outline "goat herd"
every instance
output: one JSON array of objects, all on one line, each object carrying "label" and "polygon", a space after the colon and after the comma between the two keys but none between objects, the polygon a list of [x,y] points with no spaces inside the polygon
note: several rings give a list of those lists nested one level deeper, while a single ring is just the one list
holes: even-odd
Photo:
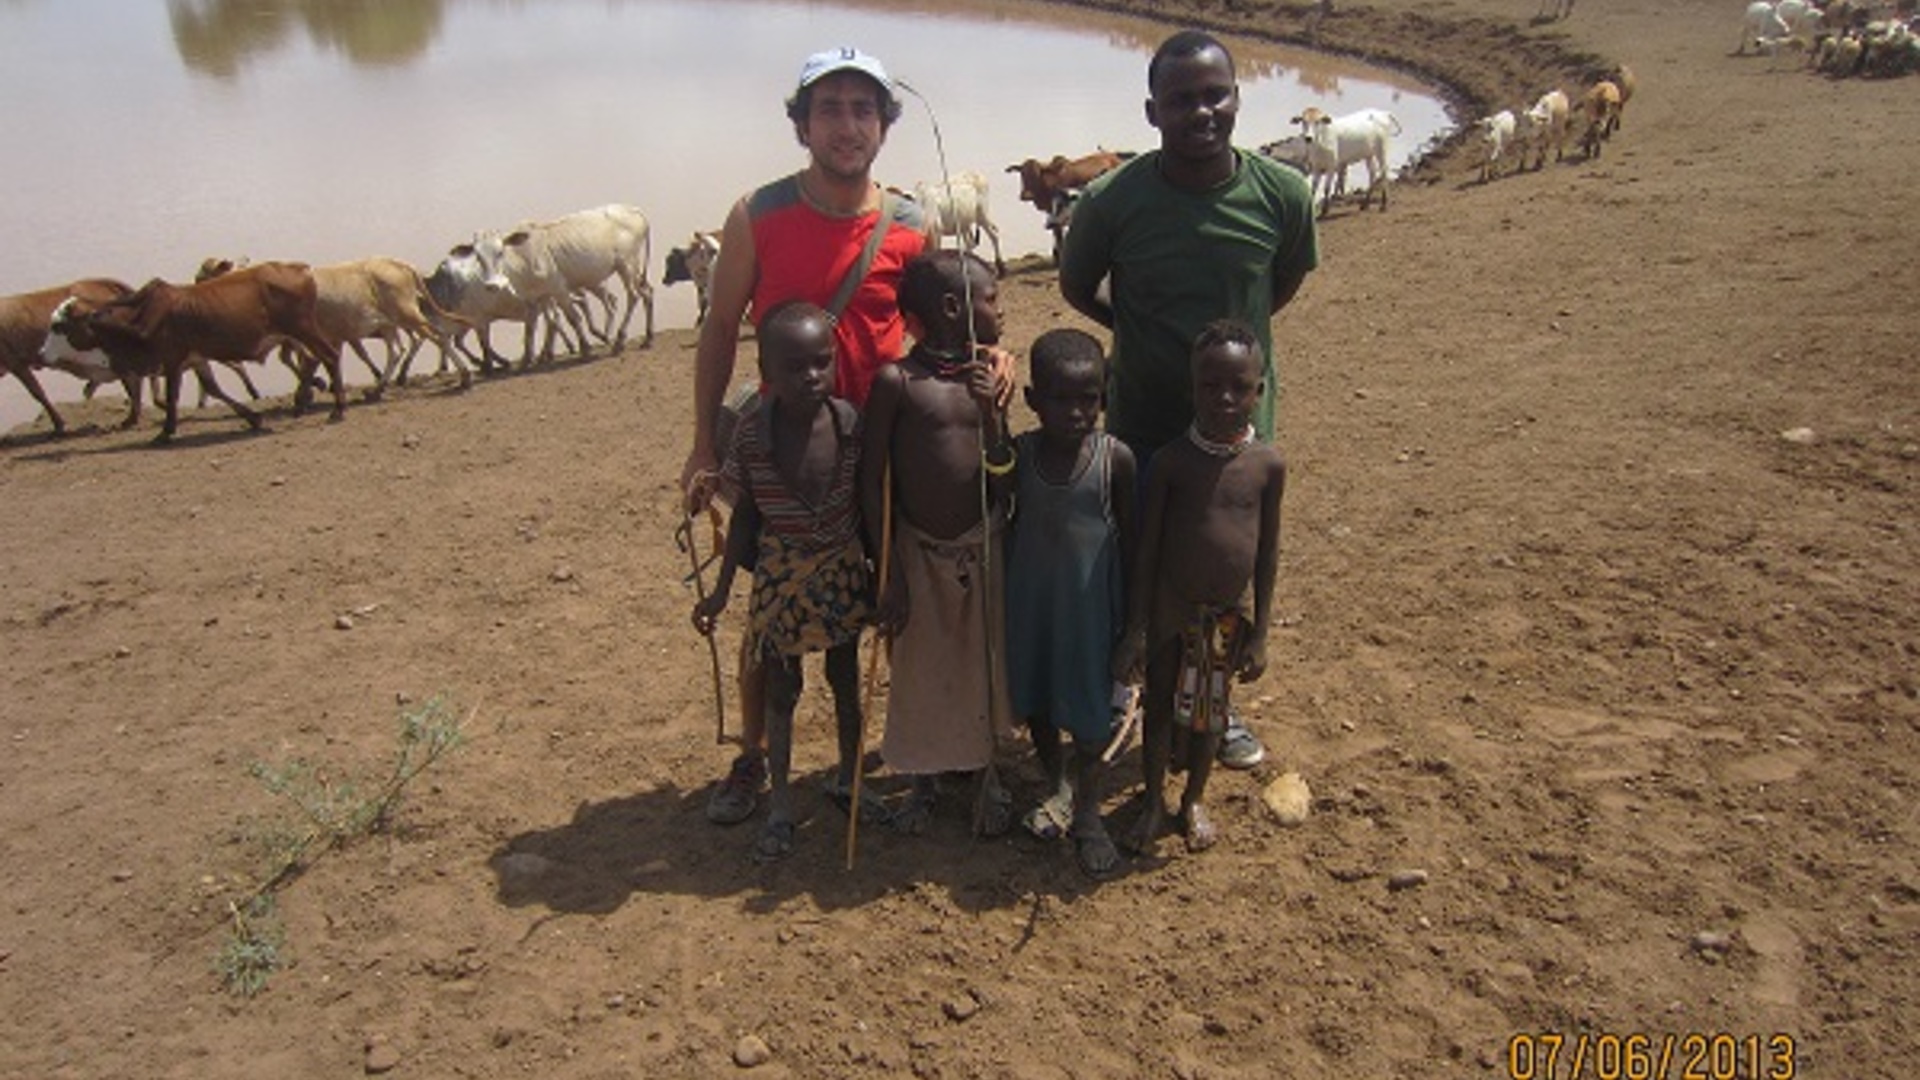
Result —
[{"label": "goat herd", "polygon": [[1804,66],[1833,78],[1902,76],[1920,69],[1920,20],[1915,17],[1913,0],[1902,0],[1893,8],[1874,0],[1831,0],[1823,5],[1809,0],[1755,0],[1746,7],[1735,55],[1745,55],[1749,49],[1776,59],[1782,54],[1804,53]]}]

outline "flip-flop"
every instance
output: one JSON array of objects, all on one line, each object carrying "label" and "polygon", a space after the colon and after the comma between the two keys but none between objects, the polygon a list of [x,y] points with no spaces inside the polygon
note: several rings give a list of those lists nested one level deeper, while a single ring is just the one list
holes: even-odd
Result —
[{"label": "flip-flop", "polygon": [[1063,788],[1029,809],[1022,819],[1023,827],[1037,838],[1050,841],[1061,839],[1068,834],[1072,823],[1072,793],[1070,788]]},{"label": "flip-flop", "polygon": [[1192,854],[1204,851],[1216,845],[1219,839],[1217,830],[1203,806],[1195,805],[1180,814],[1184,834],[1186,850]]},{"label": "flip-flop", "polygon": [[[892,812],[876,792],[869,786],[863,784],[860,796],[860,824],[877,825],[886,823],[892,816]],[[844,814],[851,813],[852,793],[850,784],[842,784],[836,776],[828,781],[825,791],[826,796],[831,803]]]},{"label": "flip-flop", "polygon": [[888,825],[895,831],[903,835],[918,836],[924,832],[932,820],[936,798],[932,793],[924,793],[917,790],[910,792],[906,800],[888,820]]},{"label": "flip-flop", "polygon": [[1112,709],[1112,726],[1109,740],[1101,755],[1101,761],[1110,764],[1129,748],[1139,731],[1141,721],[1140,694],[1136,688],[1116,684]]}]

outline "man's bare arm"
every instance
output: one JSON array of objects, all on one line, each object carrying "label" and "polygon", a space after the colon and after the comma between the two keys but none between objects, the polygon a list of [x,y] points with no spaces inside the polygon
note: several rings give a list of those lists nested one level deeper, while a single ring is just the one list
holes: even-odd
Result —
[{"label": "man's bare arm", "polygon": [[731,209],[722,231],[721,249],[713,269],[708,315],[700,330],[696,352],[694,398],[694,439],[680,479],[690,512],[705,506],[712,495],[711,475],[717,470],[718,450],[714,444],[716,418],[735,367],[740,325],[748,306],[758,271],[746,203],[743,198]]},{"label": "man's bare arm", "polygon": [[1114,312],[1111,306],[1098,297],[1098,282],[1089,287],[1078,281],[1071,281],[1063,275],[1060,280],[1063,298],[1076,310],[1090,319],[1109,329],[1114,326]]},{"label": "man's bare arm", "polygon": [[[1102,256],[1097,256],[1090,250],[1092,226],[1085,225],[1083,219],[1070,227],[1062,242],[1058,278],[1062,296],[1073,308],[1102,326],[1112,330],[1114,323],[1114,311],[1110,304],[1098,298],[1098,287],[1111,269],[1109,262]],[[1091,213],[1084,200],[1078,213]]]},{"label": "man's bare arm", "polygon": [[1157,576],[1166,505],[1168,500],[1167,467],[1149,469],[1147,495],[1133,563],[1128,569],[1126,596],[1128,614],[1124,633],[1114,655],[1112,675],[1116,681],[1133,681],[1143,677],[1146,660],[1147,638],[1153,607],[1153,595]]},{"label": "man's bare arm", "polygon": [[1285,487],[1286,465],[1278,451],[1272,451],[1269,474],[1261,496],[1261,525],[1254,572],[1254,626],[1240,668],[1240,677],[1244,682],[1256,679],[1264,672],[1266,664],[1266,643],[1271,622],[1273,593],[1276,579],[1281,522],[1281,505]]},{"label": "man's bare arm", "polygon": [[1275,272],[1272,301],[1270,314],[1277,313],[1292,301],[1304,282],[1307,272],[1303,270],[1290,273]]}]

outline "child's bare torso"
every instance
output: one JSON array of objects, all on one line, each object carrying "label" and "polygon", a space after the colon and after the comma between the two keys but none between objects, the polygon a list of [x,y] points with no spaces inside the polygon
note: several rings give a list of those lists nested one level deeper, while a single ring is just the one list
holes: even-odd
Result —
[{"label": "child's bare torso", "polygon": [[902,393],[890,449],[898,509],[916,529],[941,539],[954,539],[966,533],[982,520],[980,425],[980,411],[964,378],[943,378],[911,356],[901,362]]},{"label": "child's bare torso", "polygon": [[1229,458],[1206,453],[1183,438],[1157,452],[1150,468],[1165,473],[1154,482],[1164,486],[1164,504],[1154,589],[1153,621],[1163,628],[1176,628],[1197,607],[1235,606],[1247,601],[1259,556],[1264,503],[1279,466],[1279,454],[1273,447],[1257,443]]}]

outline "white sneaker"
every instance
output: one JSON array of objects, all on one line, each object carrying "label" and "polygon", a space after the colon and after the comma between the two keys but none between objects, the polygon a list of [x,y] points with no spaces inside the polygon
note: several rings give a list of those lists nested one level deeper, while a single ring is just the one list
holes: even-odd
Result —
[{"label": "white sneaker", "polygon": [[1228,768],[1242,770],[1254,768],[1264,760],[1264,748],[1258,739],[1245,725],[1238,714],[1230,711],[1217,755],[1218,764]]}]

